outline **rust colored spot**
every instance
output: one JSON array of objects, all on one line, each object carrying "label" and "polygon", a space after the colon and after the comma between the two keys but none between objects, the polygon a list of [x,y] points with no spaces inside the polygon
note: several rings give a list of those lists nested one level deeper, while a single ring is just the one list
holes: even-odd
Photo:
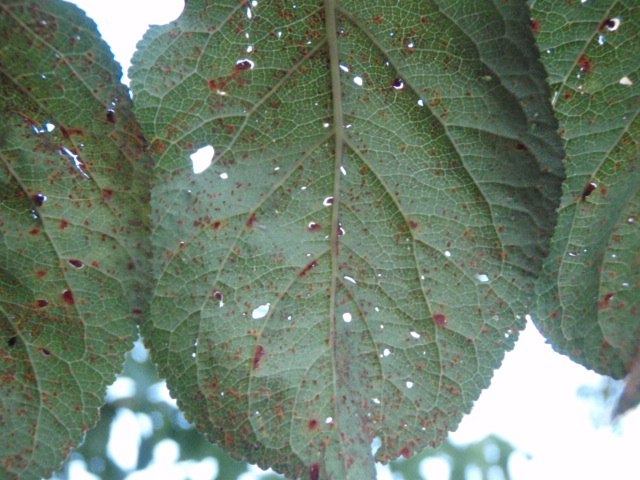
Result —
[{"label": "rust colored spot", "polygon": [[593,182],[589,182],[585,187],[582,193],[582,200],[585,201],[597,187],[597,184]]},{"label": "rust colored spot", "polygon": [[406,446],[402,448],[399,454],[407,459],[409,459],[411,456],[411,451],[409,447],[407,446]]},{"label": "rust colored spot", "polygon": [[433,318],[436,324],[437,325],[442,327],[447,326],[448,322],[446,316],[442,314],[434,314]]},{"label": "rust colored spot", "polygon": [[308,425],[309,430],[314,430],[316,429],[318,425],[318,421],[315,419],[310,419]]},{"label": "rust colored spot", "polygon": [[220,221],[215,221],[214,223],[213,221],[212,228],[215,230],[219,229],[222,224],[222,222]]},{"label": "rust colored spot", "polygon": [[116,123],[115,111],[112,109],[108,109],[107,112],[106,117],[108,122],[112,123]]},{"label": "rust colored spot", "polygon": [[143,313],[144,312],[140,309],[134,309],[131,311],[135,314],[139,315]]},{"label": "rust colored spot", "polygon": [[37,273],[38,277],[42,278],[47,275],[47,271],[43,270],[41,270],[37,271]]},{"label": "rust colored spot", "polygon": [[72,135],[84,136],[84,131],[81,129],[67,128],[63,126],[59,126],[60,130],[65,139],[69,140]]},{"label": "rust colored spot", "polygon": [[75,301],[73,293],[71,290],[65,290],[62,295],[63,301],[69,305],[75,305]]},{"label": "rust colored spot", "polygon": [[208,85],[210,90],[213,91],[217,91],[221,90],[226,86],[226,82],[225,81],[221,81],[219,82],[213,79],[208,81]]},{"label": "rust colored spot", "polygon": [[520,142],[516,145],[516,149],[520,151],[528,151],[528,148],[524,143]]},{"label": "rust colored spot", "polygon": [[405,82],[400,78],[396,78],[392,83],[392,88],[395,90],[404,90],[405,88]]},{"label": "rust colored spot", "polygon": [[111,189],[103,189],[102,192],[103,198],[106,200],[110,200],[112,197],[114,193],[115,192]]},{"label": "rust colored spot", "polygon": [[419,225],[418,223],[413,220],[409,220],[409,225],[411,229],[417,229]]},{"label": "rust colored spot", "polygon": [[534,18],[531,18],[530,21],[530,26],[534,34],[536,34],[540,33],[541,29],[541,28],[540,24],[538,20]]},{"label": "rust colored spot", "polygon": [[309,471],[309,480],[318,480],[319,478],[320,467],[318,463],[311,465]]},{"label": "rust colored spot", "polygon": [[614,298],[614,294],[613,293],[609,293],[605,295],[604,299],[600,302],[598,303],[598,307],[601,308],[606,308],[609,306],[610,300]]},{"label": "rust colored spot", "polygon": [[254,67],[253,66],[253,65],[249,60],[245,59],[237,62],[235,66],[235,70],[238,71],[249,70]]},{"label": "rust colored spot", "polygon": [[247,227],[253,228],[257,222],[257,217],[254,212],[247,221],[246,226],[247,224]]},{"label": "rust colored spot", "polygon": [[584,54],[583,54],[579,57],[578,61],[578,65],[583,72],[587,73],[592,71],[593,65],[590,59]]},{"label": "rust colored spot", "polygon": [[29,234],[34,236],[39,234],[40,232],[40,227],[37,227],[29,231]]},{"label": "rust colored spot", "polygon": [[213,293],[213,296],[216,300],[220,302],[223,301],[223,296],[221,292],[217,290]]},{"label": "rust colored spot", "polygon": [[11,347],[15,346],[17,342],[17,337],[11,337],[8,341],[8,346]]},{"label": "rust colored spot", "polygon": [[79,260],[75,259],[71,259],[67,261],[70,263],[68,264],[70,264],[76,268],[78,268],[79,269],[84,267],[84,263]]},{"label": "rust colored spot", "polygon": [[42,348],[40,350],[43,355],[46,356],[51,356],[51,353],[48,349]]},{"label": "rust colored spot", "polygon": [[265,350],[263,346],[259,344],[256,347],[256,348],[253,360],[253,368],[254,370],[258,368],[261,361],[265,354]]},{"label": "rust colored spot", "polygon": [[373,17],[373,20],[379,25],[383,25],[384,23],[383,17],[379,15],[377,15]]},{"label": "rust colored spot", "polygon": [[300,277],[306,276],[309,271],[318,266],[318,262],[315,260],[311,262],[306,266],[304,268],[299,274]]},{"label": "rust colored spot", "polygon": [[310,232],[314,232],[319,230],[322,229],[322,225],[318,224],[314,222],[310,222],[308,225],[308,231]]},{"label": "rust colored spot", "polygon": [[603,188],[605,187],[601,188],[600,193],[602,196],[606,196],[608,191],[607,188]]},{"label": "rust colored spot", "polygon": [[559,314],[560,313],[556,310],[549,316],[554,319],[558,318]]},{"label": "rust colored spot", "polygon": [[153,153],[158,155],[162,154],[168,147],[167,144],[158,139],[155,139],[151,144],[149,150]]},{"label": "rust colored spot", "polygon": [[62,219],[60,222],[60,229],[64,230],[65,229],[69,226],[69,221],[65,219]]},{"label": "rust colored spot", "polygon": [[33,202],[37,207],[41,207],[44,203],[46,201],[47,197],[41,193],[34,194],[31,198]]}]

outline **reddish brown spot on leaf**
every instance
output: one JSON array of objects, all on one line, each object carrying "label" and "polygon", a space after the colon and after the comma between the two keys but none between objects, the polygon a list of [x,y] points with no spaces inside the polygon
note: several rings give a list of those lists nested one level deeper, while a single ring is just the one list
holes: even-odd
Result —
[{"label": "reddish brown spot on leaf", "polygon": [[257,217],[254,212],[247,221],[246,225],[250,228],[254,228],[256,223],[257,223]]},{"label": "reddish brown spot on leaf", "polygon": [[411,229],[417,229],[419,225],[416,221],[412,220],[409,220],[409,225]]},{"label": "reddish brown spot on leaf", "polygon": [[17,342],[17,337],[13,336],[15,337],[11,337],[8,341],[8,346],[11,347],[15,346]]},{"label": "reddish brown spot on leaf", "polygon": [[108,122],[112,123],[116,123],[116,119],[115,112],[113,109],[108,109],[107,112],[106,117]]},{"label": "reddish brown spot on leaf", "polygon": [[40,351],[44,356],[51,356],[52,353],[47,349],[45,348],[41,348]]},{"label": "reddish brown spot on leaf", "polygon": [[31,198],[33,202],[37,207],[41,207],[44,203],[46,201],[47,197],[41,193],[34,194]]},{"label": "reddish brown spot on leaf", "polygon": [[528,151],[528,149],[526,145],[524,143],[520,142],[516,145],[516,149],[520,151]]},{"label": "reddish brown spot on leaf", "polygon": [[394,90],[404,90],[405,88],[405,82],[400,78],[396,78],[392,83],[392,85],[391,85]]},{"label": "reddish brown spot on leaf", "polygon": [[322,225],[319,224],[314,222],[310,222],[308,225],[308,231],[313,232],[317,231],[321,229],[322,229]]},{"label": "reddish brown spot on leaf", "polygon": [[213,293],[213,296],[216,300],[220,302],[223,301],[223,296],[221,292],[217,290]]},{"label": "reddish brown spot on leaf", "polygon": [[39,234],[40,232],[40,227],[37,227],[29,231],[29,234],[34,236]]},{"label": "reddish brown spot on leaf", "polygon": [[236,64],[235,69],[237,71],[249,70],[253,68],[253,64],[250,60],[246,59],[241,59],[243,60],[238,60]]},{"label": "reddish brown spot on leaf", "polygon": [[585,187],[582,193],[582,200],[584,201],[590,196],[592,192],[596,190],[597,186],[597,184],[593,182],[589,182]]},{"label": "reddish brown spot on leaf", "polygon": [[60,126],[60,130],[65,139],[69,140],[73,135],[82,136],[84,136],[84,131],[81,129],[69,128],[62,126]]},{"label": "reddish brown spot on leaf", "polygon": [[127,266],[128,270],[136,270],[136,266],[134,262],[132,261],[130,262],[129,262]]},{"label": "reddish brown spot on leaf", "polygon": [[38,276],[38,277],[42,278],[47,275],[47,271],[43,270],[40,270],[36,272]]},{"label": "reddish brown spot on leaf", "polygon": [[259,344],[258,344],[255,351],[253,361],[253,368],[254,370],[258,368],[261,361],[265,354],[265,350],[263,346]]},{"label": "reddish brown spot on leaf", "polygon": [[549,316],[554,319],[558,318],[559,314],[560,313],[556,310]]},{"label": "reddish brown spot on leaf", "polygon": [[69,226],[69,221],[65,219],[62,219],[60,222],[60,229],[64,230],[65,229]]},{"label": "reddish brown spot on leaf", "polygon": [[79,269],[84,267],[84,263],[79,260],[75,259],[70,259],[68,262],[74,267]]},{"label": "reddish brown spot on leaf", "polygon": [[65,290],[62,295],[62,297],[63,301],[69,305],[75,305],[75,299],[72,291],[70,290]]},{"label": "reddish brown spot on leaf", "polygon": [[103,189],[102,192],[103,198],[106,200],[110,200],[112,197],[114,193],[115,192],[111,189]]},{"label": "reddish brown spot on leaf", "polygon": [[602,301],[599,302],[598,305],[599,308],[605,308],[609,307],[610,300],[614,298],[614,294],[612,293],[607,293]]},{"label": "reddish brown spot on leaf", "polygon": [[583,54],[579,57],[578,61],[578,65],[583,72],[587,73],[592,71],[593,65],[590,59],[584,54]]},{"label": "reddish brown spot on leaf", "polygon": [[310,419],[308,425],[309,430],[315,430],[318,426],[318,421],[315,419]]},{"label": "reddish brown spot on leaf", "polygon": [[306,276],[309,271],[318,266],[318,262],[314,260],[314,261],[311,262],[306,266],[304,268],[299,274],[299,276]]},{"label": "reddish brown spot on leaf", "polygon": [[318,463],[311,465],[309,472],[309,480],[318,480],[319,478],[320,467]]},{"label": "reddish brown spot on leaf", "polygon": [[530,21],[530,26],[534,34],[536,34],[540,33],[541,29],[541,28],[540,24],[538,20],[534,18],[531,18]]},{"label": "reddish brown spot on leaf", "polygon": [[433,317],[434,321],[437,325],[442,327],[447,326],[448,322],[446,316],[442,314],[435,314]]},{"label": "reddish brown spot on leaf", "polygon": [[411,449],[407,446],[406,446],[402,448],[399,454],[407,459],[411,458]]},{"label": "reddish brown spot on leaf", "polygon": [[212,228],[215,230],[219,229],[221,227],[222,223],[221,221],[216,221],[212,223]]}]

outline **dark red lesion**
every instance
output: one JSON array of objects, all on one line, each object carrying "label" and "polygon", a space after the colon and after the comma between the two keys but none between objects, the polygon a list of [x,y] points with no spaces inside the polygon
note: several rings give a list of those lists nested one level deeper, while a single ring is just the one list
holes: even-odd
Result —
[{"label": "dark red lesion", "polygon": [[265,350],[263,346],[259,344],[258,344],[255,351],[253,361],[253,370],[257,369],[259,366],[261,361],[265,354]]},{"label": "dark red lesion", "polygon": [[433,319],[436,324],[437,325],[442,327],[447,326],[448,322],[446,316],[443,314],[438,313],[433,315]]},{"label": "dark red lesion", "polygon": [[318,463],[311,465],[309,471],[309,479],[312,480],[318,480],[319,478],[320,467]]},{"label": "dark red lesion", "polygon": [[591,194],[592,192],[596,190],[597,186],[597,184],[593,182],[591,182],[586,185],[584,189],[581,197],[583,201],[587,199]]},{"label": "dark red lesion", "polygon": [[587,73],[591,72],[593,67],[592,61],[584,54],[583,54],[579,57],[578,61],[578,65],[580,68],[582,72],[583,70],[586,74]]},{"label": "dark red lesion", "polygon": [[63,300],[66,304],[71,305],[75,305],[75,300],[74,295],[72,291],[68,289],[63,292],[62,297]]},{"label": "dark red lesion", "polygon": [[306,276],[312,269],[318,266],[318,262],[315,260],[314,260],[304,267],[304,268],[299,274],[300,277]]}]

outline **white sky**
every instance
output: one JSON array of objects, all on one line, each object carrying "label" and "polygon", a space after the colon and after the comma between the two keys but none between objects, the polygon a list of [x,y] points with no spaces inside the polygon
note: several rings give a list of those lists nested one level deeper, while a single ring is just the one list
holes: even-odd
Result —
[{"label": "white sky", "polygon": [[[596,480],[608,479],[633,480],[639,478],[637,456],[640,449],[640,411],[631,412],[617,425],[615,434],[611,427],[593,428],[590,416],[590,405],[577,398],[576,391],[581,385],[597,385],[600,377],[552,351],[533,326],[528,325],[514,351],[508,353],[502,368],[496,372],[491,387],[482,394],[473,411],[450,437],[456,444],[479,440],[492,433],[502,436],[521,451],[523,455],[515,455],[511,465],[514,480],[564,479]],[[182,12],[183,0],[77,0],[77,4],[93,18],[126,72],[136,44],[150,24],[163,24],[175,19]],[[185,462],[180,469],[172,465],[176,454],[171,442],[166,442],[157,453],[158,461],[147,472],[131,474],[127,480],[145,480],[149,479],[180,480],[188,475],[195,479],[209,478],[218,468],[211,462]],[[138,439],[130,426],[144,430],[144,425],[130,417],[119,425],[126,430],[119,444]],[[448,478],[446,465],[432,462],[424,468],[429,472],[429,480],[444,480]],[[385,469],[381,469],[378,480],[390,480],[392,475]],[[74,469],[73,480],[87,478],[81,470]],[[255,470],[241,480],[257,478],[259,470]],[[123,463],[131,462],[123,456]]]}]

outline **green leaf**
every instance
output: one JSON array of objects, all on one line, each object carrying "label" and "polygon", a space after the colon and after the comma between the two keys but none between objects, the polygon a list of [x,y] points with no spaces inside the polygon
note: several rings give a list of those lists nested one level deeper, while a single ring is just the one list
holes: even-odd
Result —
[{"label": "green leaf", "polygon": [[[157,181],[151,193],[155,281],[151,322],[141,326],[154,360],[190,422],[231,454],[298,478],[374,478],[370,444],[376,436],[383,442],[375,458],[383,463],[439,443],[469,410],[522,327],[553,224],[560,193],[562,151],[548,97],[548,89],[529,26],[529,13],[523,2],[477,2],[391,1],[277,1],[249,3],[190,1],[181,17],[170,25],[151,28],[141,43],[130,73],[138,114],[156,159]],[[216,150],[211,167],[195,175],[189,156],[207,144]]]},{"label": "green leaf", "polygon": [[43,478],[56,469],[98,419],[98,409],[104,402],[106,388],[121,370],[125,355],[136,336],[135,315],[146,311],[145,287],[148,283],[148,162],[143,137],[132,113],[128,92],[119,82],[121,71],[93,24],[75,5],[52,1],[28,2],[15,1],[0,4],[0,262],[0,353],[4,370],[0,382],[1,478]]},{"label": "green leaf", "polygon": [[552,249],[537,287],[539,298],[535,313],[536,324],[557,351],[600,373],[622,378],[631,369],[640,340],[638,313],[640,306],[640,171],[639,167],[640,109],[640,36],[640,5],[636,2],[568,2],[536,1],[533,5],[534,23],[545,63],[549,71],[555,106],[565,141],[567,174],[557,228],[552,243]]}]

